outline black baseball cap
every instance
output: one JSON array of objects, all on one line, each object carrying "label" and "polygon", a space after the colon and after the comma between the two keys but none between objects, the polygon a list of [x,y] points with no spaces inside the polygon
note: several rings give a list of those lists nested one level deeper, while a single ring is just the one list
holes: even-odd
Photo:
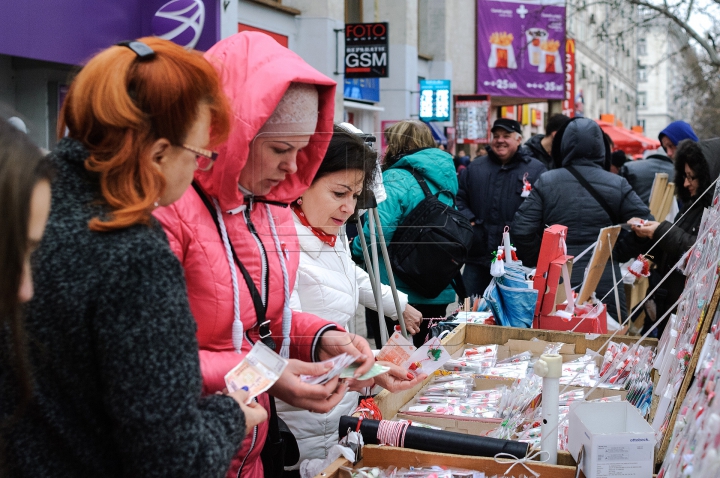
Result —
[{"label": "black baseball cap", "polygon": [[494,123],[491,131],[493,131],[497,128],[501,128],[509,132],[515,132],[522,135],[522,131],[520,123],[514,120],[508,119],[497,119]]}]

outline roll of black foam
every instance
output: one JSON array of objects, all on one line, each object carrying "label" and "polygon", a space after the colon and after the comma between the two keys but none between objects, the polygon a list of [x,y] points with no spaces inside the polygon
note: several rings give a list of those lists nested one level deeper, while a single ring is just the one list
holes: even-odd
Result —
[{"label": "roll of black foam", "polygon": [[[404,447],[431,452],[456,454],[471,456],[493,457],[499,453],[506,453],[522,459],[527,455],[529,444],[515,441],[492,438],[418,427],[409,426],[405,434]],[[380,421],[364,419],[361,424],[360,429],[365,444],[378,444],[377,435]],[[355,430],[358,422],[358,418],[346,416],[341,416],[339,424],[339,433],[341,438],[347,435],[348,429]]]}]

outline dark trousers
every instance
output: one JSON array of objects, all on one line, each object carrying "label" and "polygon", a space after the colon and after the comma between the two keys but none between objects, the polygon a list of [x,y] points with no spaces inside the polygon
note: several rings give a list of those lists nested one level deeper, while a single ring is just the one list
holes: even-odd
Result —
[{"label": "dark trousers", "polygon": [[492,279],[490,272],[490,267],[466,263],[463,272],[462,276],[466,291],[469,297],[478,296],[482,296]]},{"label": "dark trousers", "polygon": [[[428,331],[429,321],[425,318],[432,318],[445,317],[448,304],[409,304],[422,313],[424,319],[420,326],[420,331],[412,337],[413,343],[416,347],[422,346],[428,337]],[[366,308],[366,323],[368,330],[368,335],[373,337],[375,341],[376,347],[380,347],[381,340],[378,315],[376,311]],[[396,325],[399,326],[397,322],[386,316],[384,317],[389,336],[393,334]]]}]

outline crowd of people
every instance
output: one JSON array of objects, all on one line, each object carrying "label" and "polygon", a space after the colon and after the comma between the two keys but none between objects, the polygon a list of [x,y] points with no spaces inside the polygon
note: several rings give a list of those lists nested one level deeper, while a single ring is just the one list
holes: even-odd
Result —
[{"label": "crowd of people", "polygon": [[[203,55],[154,37],[114,45],[92,58],[74,78],[60,112],[58,147],[47,156],[13,125],[0,120],[0,212],[5,226],[0,238],[0,474],[11,476],[297,476],[302,460],[325,457],[338,438],[338,417],[354,412],[360,397],[376,385],[395,392],[412,388],[426,378],[385,362],[390,371],[367,381],[358,379],[376,363],[367,339],[347,331],[359,305],[365,306],[377,346],[382,326],[391,334],[401,320],[418,347],[428,338],[428,318],[444,317],[457,295],[452,284],[430,298],[396,277],[398,308],[384,261],[377,272],[383,285],[374,293],[369,274],[352,260],[362,263],[363,245],[374,241],[367,223],[350,242],[343,227],[356,212],[357,198],[381,181],[387,197],[376,205],[387,243],[428,193],[450,208],[455,205],[472,229],[472,243],[462,276],[467,295],[482,295],[491,280],[490,264],[508,226],[522,263],[534,266],[545,225],[566,224],[568,253],[575,256],[592,244],[603,226],[633,224],[617,243],[613,263],[605,270],[597,291],[599,298],[613,289],[613,268],[655,246],[655,282],[667,273],[694,241],[720,171],[720,140],[700,142],[688,123],[674,122],[659,135],[665,153],[627,162],[594,120],[556,115],[549,119],[545,133],[523,143],[521,124],[508,118],[495,120],[488,149],[473,160],[463,153],[455,158],[438,147],[428,127],[420,121],[404,120],[383,131],[387,145],[380,175],[375,173],[379,155],[353,130],[333,123],[336,84],[263,33],[243,32],[222,40]],[[224,378],[261,341],[289,362],[270,390],[249,401],[247,390],[227,391]],[[678,217],[652,218],[648,205],[652,183],[658,171],[672,175],[677,189]],[[676,270],[647,303],[648,324],[660,317],[679,297],[685,278]],[[331,367],[322,362],[344,353],[357,357],[355,378],[311,385],[301,377],[321,375]],[[299,459],[286,463],[277,434],[282,423],[297,439]],[[572,286],[582,283],[587,257],[573,267]],[[378,318],[379,299],[386,318]]]}]

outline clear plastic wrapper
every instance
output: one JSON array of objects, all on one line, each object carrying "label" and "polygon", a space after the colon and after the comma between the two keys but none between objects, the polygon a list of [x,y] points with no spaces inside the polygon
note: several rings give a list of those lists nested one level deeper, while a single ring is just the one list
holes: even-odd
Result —
[{"label": "clear plastic wrapper", "polygon": [[514,355],[505,359],[499,360],[496,363],[496,365],[513,364],[523,362],[529,362],[533,359],[532,352],[526,351],[519,354]]}]

